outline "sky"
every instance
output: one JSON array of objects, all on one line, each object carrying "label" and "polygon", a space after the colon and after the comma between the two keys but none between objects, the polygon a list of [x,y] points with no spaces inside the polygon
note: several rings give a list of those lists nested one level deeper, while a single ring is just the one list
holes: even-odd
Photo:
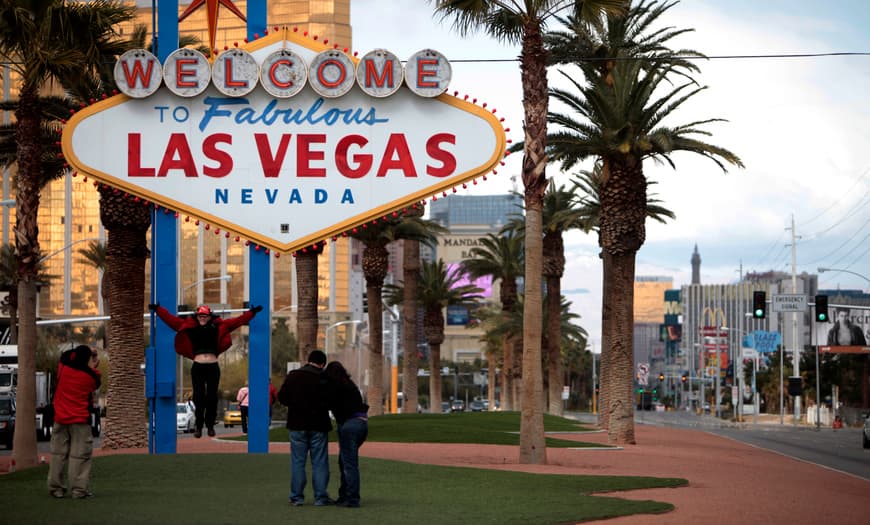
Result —
[{"label": "sky", "polygon": [[[691,282],[691,256],[697,244],[701,259],[702,284],[736,283],[743,272],[791,271],[793,242],[797,273],[816,273],[819,266],[859,273],[827,272],[819,276],[820,289],[870,289],[870,139],[870,104],[866,95],[870,80],[870,54],[863,56],[784,58],[713,58],[699,63],[702,72],[694,78],[707,88],[662,123],[673,126],[711,117],[728,120],[705,128],[714,134],[707,140],[739,155],[746,169],[729,168],[727,174],[709,160],[686,153],[672,155],[677,168],[645,161],[644,170],[662,204],[677,215],[665,225],[647,221],[647,240],[638,253],[636,275],[672,277],[675,289]],[[659,25],[695,29],[671,42],[670,47],[696,50],[710,57],[870,52],[870,3],[862,0],[726,0],[683,0],[664,14]],[[465,39],[434,14],[432,3],[424,0],[353,0],[350,7],[354,49],[362,54],[376,48],[386,48],[403,59],[424,48],[438,49],[451,61],[454,76],[449,91],[476,98],[505,117],[509,140],[522,141],[522,96],[518,62],[506,60],[517,58],[520,48],[500,43],[482,33]],[[571,232],[565,238],[567,264],[562,288],[595,346],[600,339],[601,269],[596,235]],[[512,189],[511,175],[521,190],[520,155],[512,155],[499,173],[478,186],[470,186],[469,194],[497,194]],[[560,184],[570,185],[572,173],[562,173],[557,165],[550,165],[546,174]],[[550,69],[550,86],[559,85],[557,71]],[[578,169],[591,169],[590,161]]]}]

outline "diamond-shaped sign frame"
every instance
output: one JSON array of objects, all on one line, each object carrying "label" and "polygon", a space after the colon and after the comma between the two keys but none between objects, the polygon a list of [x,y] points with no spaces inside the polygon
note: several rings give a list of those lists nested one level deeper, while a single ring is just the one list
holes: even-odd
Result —
[{"label": "diamond-shaped sign frame", "polygon": [[[70,165],[78,172],[144,200],[196,218],[276,251],[292,252],[414,204],[493,171],[504,158],[506,145],[505,131],[494,111],[448,94],[429,99],[415,95],[405,86],[386,98],[368,96],[356,85],[345,96],[324,99],[308,85],[290,99],[274,99],[261,85],[245,97],[224,96],[212,86],[198,96],[183,99],[162,86],[151,97],[135,99],[119,94],[81,110],[68,121],[62,137],[63,152]],[[288,49],[310,62],[319,52],[335,49],[286,28],[243,46],[260,63],[275,50]]]}]

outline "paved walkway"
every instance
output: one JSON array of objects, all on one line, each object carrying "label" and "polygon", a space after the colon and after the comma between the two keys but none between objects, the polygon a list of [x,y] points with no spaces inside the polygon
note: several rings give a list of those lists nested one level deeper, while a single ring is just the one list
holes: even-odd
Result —
[{"label": "paved walkway", "polygon": [[[870,521],[870,481],[789,458],[702,431],[644,425],[636,426],[637,445],[617,450],[601,450],[549,448],[547,465],[519,465],[517,447],[495,445],[381,443],[368,442],[360,449],[363,456],[430,464],[574,475],[623,475],[688,478],[690,484],[680,488],[642,490],[617,493],[618,497],[671,502],[676,510],[667,514],[634,516],[607,520],[606,525],[634,524],[703,525],[735,524],[844,525],[867,525]],[[178,453],[243,453],[248,449],[246,443],[203,438],[178,440]],[[598,432],[586,434],[563,434],[561,438],[592,442],[606,443],[606,434]],[[270,453],[289,453],[289,443],[270,444]],[[8,456],[0,458],[0,471],[8,470]],[[96,455],[116,454],[120,452],[97,449]],[[137,448],[119,453],[146,453]],[[336,444],[331,443],[330,453],[337,453]]]}]

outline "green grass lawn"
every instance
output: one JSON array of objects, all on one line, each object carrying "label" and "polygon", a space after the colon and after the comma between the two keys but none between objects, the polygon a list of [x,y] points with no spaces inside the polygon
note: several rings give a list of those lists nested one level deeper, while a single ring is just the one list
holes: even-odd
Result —
[{"label": "green grass lawn", "polygon": [[[590,496],[595,493],[654,487],[672,487],[687,484],[684,479],[668,478],[544,475],[467,468],[429,466],[361,457],[363,507],[356,509],[312,506],[310,482],[306,489],[306,506],[290,507],[287,502],[289,487],[289,454],[180,454],[176,455],[114,455],[94,458],[91,487],[96,496],[90,500],[52,499],[46,491],[47,466],[43,466],[0,476],[0,499],[3,503],[2,524],[124,524],[203,524],[294,523],[451,524],[462,523],[527,524],[550,524],[569,523],[642,513],[660,513],[673,509],[668,503],[619,499],[616,494]],[[337,458],[331,457],[330,496],[337,496]]]},{"label": "green grass lawn", "polygon": [[[465,412],[446,414],[404,414],[377,416],[369,419],[369,441],[378,442],[426,443],[463,443],[519,445],[520,412]],[[544,415],[545,432],[577,432],[590,430],[574,420],[555,416]],[[600,447],[603,445],[558,439],[547,437],[547,447]],[[269,440],[275,442],[287,442],[289,438],[285,427],[270,428]],[[335,431],[330,434],[330,441],[335,441]],[[247,440],[246,435],[230,439]]]},{"label": "green grass lawn", "polygon": [[[672,478],[546,475],[468,468],[431,466],[361,457],[363,508],[314,507],[309,481],[304,507],[289,507],[289,454],[178,454],[174,455],[123,455],[95,457],[91,481],[95,498],[83,501],[51,498],[46,489],[47,466],[0,476],[0,523],[61,525],[86,524],[188,524],[308,523],[432,524],[481,523],[508,524],[553,524],[581,522],[635,514],[668,512],[673,506],[664,502],[621,500],[616,491],[685,485],[687,480]],[[369,441],[417,443],[465,443],[519,445],[520,414],[516,412],[388,415],[370,418]],[[548,432],[588,430],[573,420],[545,415],[545,428]],[[330,496],[337,497],[338,475],[337,458],[331,457]],[[548,438],[548,447],[579,447],[599,445]],[[270,441],[288,442],[286,427],[270,429]]]}]

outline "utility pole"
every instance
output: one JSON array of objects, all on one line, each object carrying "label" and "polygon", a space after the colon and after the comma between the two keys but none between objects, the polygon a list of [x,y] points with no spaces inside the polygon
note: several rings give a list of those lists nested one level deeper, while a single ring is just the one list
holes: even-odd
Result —
[{"label": "utility pole", "polygon": [[[793,356],[793,377],[800,377],[799,367],[800,353],[800,346],[798,340],[798,324],[797,320],[798,312],[792,312],[792,334]],[[789,229],[791,233],[792,280],[792,293],[797,294],[796,263],[796,240],[800,238],[795,231],[794,217],[792,213],[791,218],[791,227]],[[801,396],[794,396],[794,424],[799,423],[801,412]]]}]

